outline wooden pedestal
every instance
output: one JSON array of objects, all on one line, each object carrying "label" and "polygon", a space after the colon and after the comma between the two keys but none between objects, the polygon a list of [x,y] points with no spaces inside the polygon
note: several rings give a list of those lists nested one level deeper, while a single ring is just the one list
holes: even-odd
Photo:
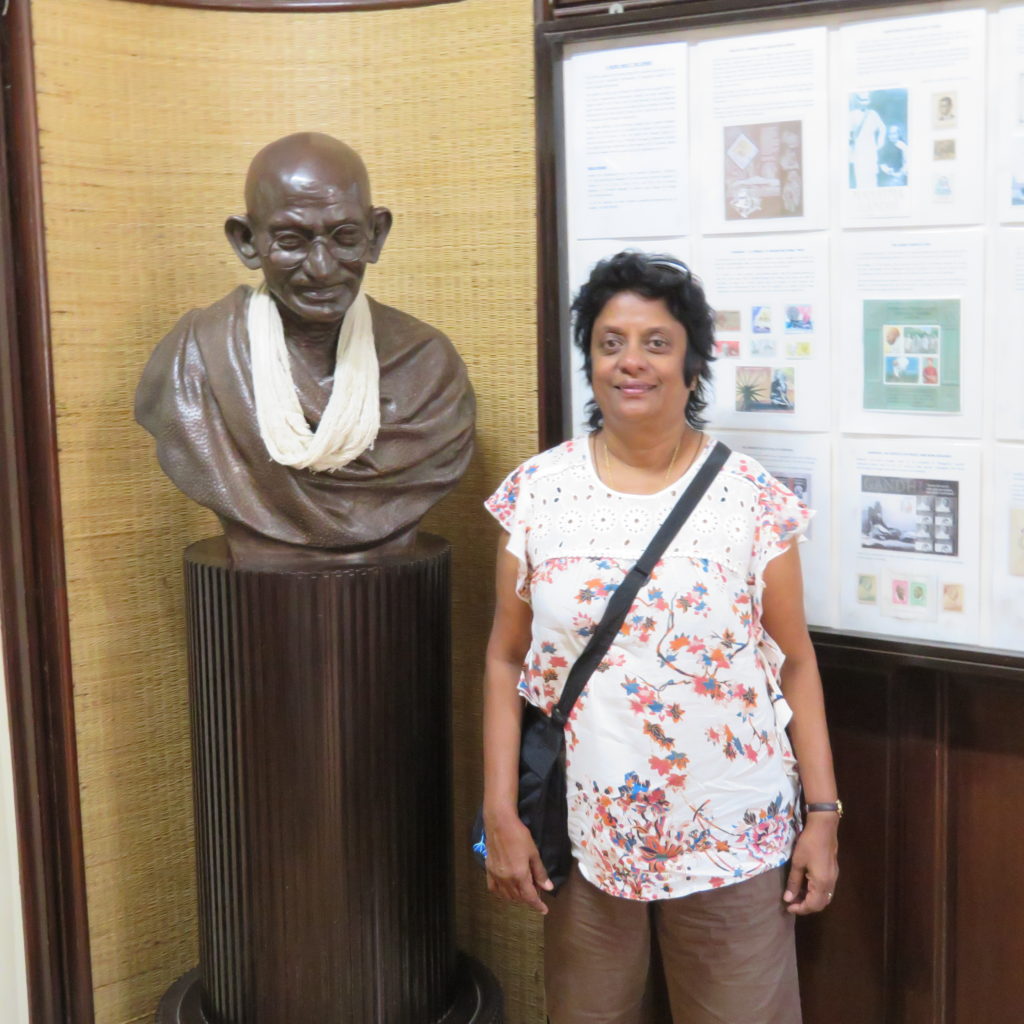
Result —
[{"label": "wooden pedestal", "polygon": [[423,535],[411,553],[351,565],[290,568],[233,567],[223,538],[195,543],[185,553],[200,927],[200,966],[169,990],[157,1015],[161,1024],[451,1024],[500,1021],[500,994],[487,971],[457,956],[454,941],[450,784],[449,548],[446,541]]}]

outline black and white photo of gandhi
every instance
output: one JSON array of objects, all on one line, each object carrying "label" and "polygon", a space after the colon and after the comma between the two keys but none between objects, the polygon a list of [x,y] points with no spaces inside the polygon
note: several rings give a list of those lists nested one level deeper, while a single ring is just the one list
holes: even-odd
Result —
[{"label": "black and white photo of gandhi", "polygon": [[791,368],[777,368],[772,371],[772,376],[770,388],[770,403],[772,407],[790,410],[794,409],[793,390],[793,381],[794,373]]},{"label": "black and white photo of gandhi", "polygon": [[909,153],[907,129],[907,88],[852,92],[849,97],[848,128],[848,184],[851,189],[903,186],[908,185],[907,158]]},{"label": "black and white photo of gandhi", "polygon": [[[861,548],[932,554],[956,555],[958,536],[956,511],[958,502],[959,482],[865,475],[861,479]],[[943,515],[933,511],[940,500],[943,506]]]},{"label": "black and white photo of gandhi", "polygon": [[932,99],[933,107],[933,128],[952,128],[957,126],[957,94],[953,91],[943,91],[933,95]]},{"label": "black and white photo of gandhi", "polygon": [[799,120],[755,125],[732,126],[723,128],[724,165],[723,176],[726,220],[741,220],[803,216],[802,124]]}]

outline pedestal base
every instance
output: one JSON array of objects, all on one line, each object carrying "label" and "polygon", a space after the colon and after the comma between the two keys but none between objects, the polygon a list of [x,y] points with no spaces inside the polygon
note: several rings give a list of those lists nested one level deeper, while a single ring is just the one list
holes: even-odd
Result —
[{"label": "pedestal base", "polygon": [[[460,953],[456,978],[456,995],[451,1007],[438,1022],[408,1022],[408,1024],[504,1024],[503,1002],[501,989],[493,975],[482,964],[470,957]],[[162,999],[156,1015],[156,1024],[210,1024],[201,1007],[201,986],[198,969],[194,969],[175,982],[168,990]]]},{"label": "pedestal base", "polygon": [[490,1020],[470,995],[477,972],[460,965],[454,938],[454,883],[452,878],[449,545],[423,533],[410,550],[337,565],[235,563],[221,539],[196,543],[185,553],[199,913],[199,976],[172,989],[160,1020],[215,1024],[454,1024]]}]

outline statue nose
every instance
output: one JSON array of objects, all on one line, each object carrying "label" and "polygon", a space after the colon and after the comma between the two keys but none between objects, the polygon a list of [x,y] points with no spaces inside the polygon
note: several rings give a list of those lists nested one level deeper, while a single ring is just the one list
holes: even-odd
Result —
[{"label": "statue nose", "polygon": [[327,246],[321,238],[313,239],[305,265],[307,271],[311,276],[324,277],[331,273],[334,261],[332,259]]}]

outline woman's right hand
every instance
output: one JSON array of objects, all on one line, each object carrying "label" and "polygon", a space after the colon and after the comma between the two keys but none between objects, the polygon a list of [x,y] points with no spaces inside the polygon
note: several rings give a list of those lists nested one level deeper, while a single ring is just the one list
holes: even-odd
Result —
[{"label": "woman's right hand", "polygon": [[518,560],[506,547],[503,538],[499,545],[496,574],[496,607],[487,653],[484,687],[484,827],[487,851],[486,865],[489,890],[500,898],[524,904],[544,915],[548,912],[537,890],[553,890],[530,833],[518,817],[517,801],[523,703],[516,690],[524,659],[531,643],[532,612],[517,594]]},{"label": "woman's right hand", "polygon": [[539,853],[529,831],[515,813],[503,815],[495,820],[484,819],[487,850],[486,865],[488,889],[499,898],[523,904],[545,915],[548,911],[537,890],[553,891],[553,886],[545,870]]}]

